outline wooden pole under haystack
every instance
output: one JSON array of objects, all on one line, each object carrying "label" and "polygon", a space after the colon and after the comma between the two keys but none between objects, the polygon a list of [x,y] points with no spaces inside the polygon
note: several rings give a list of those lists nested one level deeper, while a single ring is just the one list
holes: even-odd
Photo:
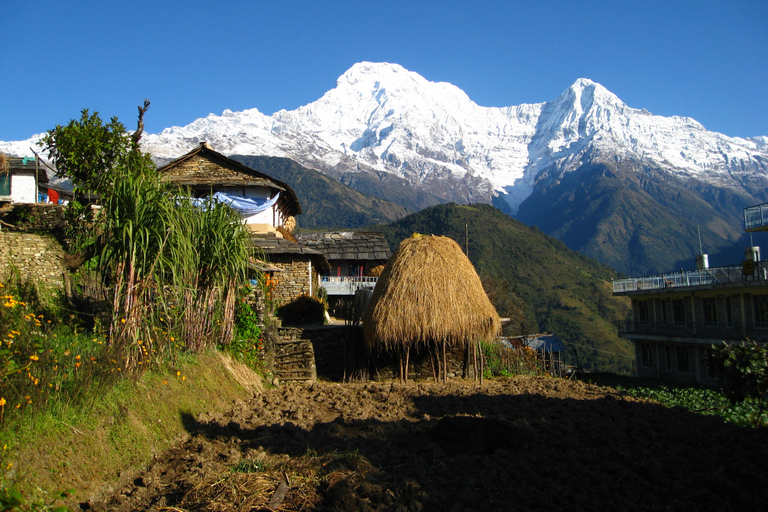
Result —
[{"label": "wooden pole under haystack", "polygon": [[[487,296],[472,264],[456,242],[447,237],[414,235],[402,242],[387,264],[376,286],[363,319],[365,341],[370,350],[397,352],[402,358],[411,348],[433,350],[439,367],[438,372],[446,382],[448,372],[447,353],[448,348],[463,348],[472,347],[475,351],[481,340],[493,340],[501,330],[500,318]],[[479,369],[475,363],[476,376]]]}]

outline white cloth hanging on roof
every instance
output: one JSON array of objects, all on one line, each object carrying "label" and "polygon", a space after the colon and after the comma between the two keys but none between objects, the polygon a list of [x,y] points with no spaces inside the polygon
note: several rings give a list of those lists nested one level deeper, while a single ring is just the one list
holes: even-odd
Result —
[{"label": "white cloth hanging on roof", "polygon": [[[230,195],[223,192],[217,192],[212,195],[214,201],[225,204],[234,210],[238,212],[241,216],[246,217],[252,216],[262,212],[270,208],[276,203],[279,198],[280,194],[278,193],[273,197],[263,202],[250,198],[239,196]],[[205,199],[192,199],[194,206],[202,207],[205,203]]]}]

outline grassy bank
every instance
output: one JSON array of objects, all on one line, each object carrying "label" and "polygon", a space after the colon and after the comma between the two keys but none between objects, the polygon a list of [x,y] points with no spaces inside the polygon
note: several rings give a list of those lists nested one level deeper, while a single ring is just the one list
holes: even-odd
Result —
[{"label": "grassy bank", "polygon": [[56,492],[70,491],[64,502],[71,506],[110,491],[116,483],[131,476],[131,470],[138,470],[152,459],[153,455],[167,448],[173,441],[186,433],[183,422],[185,416],[222,412],[236,400],[245,398],[261,388],[259,377],[243,365],[216,351],[211,351],[195,356],[190,355],[160,369],[151,371],[136,379],[122,378],[84,404],[49,408],[5,423],[0,431],[2,488],[19,490],[26,503],[53,503]]}]

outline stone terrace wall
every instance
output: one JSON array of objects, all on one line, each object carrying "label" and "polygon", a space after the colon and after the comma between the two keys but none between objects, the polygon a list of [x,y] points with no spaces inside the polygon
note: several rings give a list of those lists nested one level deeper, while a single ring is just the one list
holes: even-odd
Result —
[{"label": "stone terrace wall", "polygon": [[63,284],[63,270],[61,262],[64,254],[63,244],[66,228],[63,205],[37,203],[35,204],[12,204],[0,208],[0,279],[6,279],[12,268],[18,270],[22,280],[31,280],[46,287],[62,288]]},{"label": "stone terrace wall", "polygon": [[[355,358],[355,350],[360,354],[362,338],[356,327],[338,326],[310,326],[306,327],[287,327],[278,329],[274,351],[275,355],[273,371],[280,381],[314,381],[317,377],[339,383],[343,380],[345,360]],[[368,359],[368,378],[372,380],[395,379],[399,378],[399,361],[395,358],[383,352]],[[433,366],[428,352],[423,350],[418,353],[412,352],[409,362],[409,380],[433,380]],[[461,378],[464,372],[464,350],[448,351],[449,372],[448,379]],[[474,378],[474,369],[470,363],[467,373],[467,378]],[[356,371],[352,368],[348,368],[349,376]],[[354,349],[347,344],[358,344]]]},{"label": "stone terrace wall", "polygon": [[43,233],[50,234],[63,243],[66,227],[64,212],[65,207],[60,205],[41,203],[34,204],[13,204],[0,208],[0,228],[4,232]]},{"label": "stone terrace wall", "polygon": [[63,270],[61,262],[64,252],[60,244],[52,237],[26,233],[19,233],[3,231],[0,235],[0,279],[5,279],[12,268],[18,270],[22,280],[31,280],[46,287],[54,287],[61,288],[63,284]]}]

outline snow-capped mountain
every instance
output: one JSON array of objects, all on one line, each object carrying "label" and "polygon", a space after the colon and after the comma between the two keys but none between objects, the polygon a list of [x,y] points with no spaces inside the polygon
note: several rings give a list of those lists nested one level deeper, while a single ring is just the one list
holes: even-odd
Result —
[{"label": "snow-capped mountain", "polygon": [[554,180],[578,167],[588,149],[663,166],[671,173],[694,178],[718,186],[737,189],[742,176],[756,173],[768,176],[768,138],[741,139],[708,131],[691,118],[655,116],[646,111],[631,108],[602,86],[587,79],[579,79],[552,102],[498,108],[477,106],[462,90],[450,84],[430,82],[398,65],[381,63],[358,63],[338,79],[337,86],[317,101],[292,111],[282,110],[268,117],[255,109],[206,116],[184,127],[171,127],[158,134],[145,134],[143,146],[158,158],[174,158],[204,140],[225,154],[284,156],[337,177],[354,172],[388,173],[443,200],[489,202],[495,194],[505,199],[514,214],[542,179]]},{"label": "snow-capped mountain", "polygon": [[[473,102],[462,90],[448,83],[434,83],[393,63],[357,63],[338,79],[336,87],[316,101],[292,111],[280,110],[269,117],[255,109],[209,115],[183,127],[170,127],[157,134],[143,134],[142,146],[160,161],[180,156],[204,140],[226,155],[261,155],[287,157],[309,168],[313,168],[359,190],[416,209],[440,202],[489,202],[565,240],[570,246],[620,268],[637,254],[629,247],[652,231],[660,215],[678,216],[695,229],[701,215],[712,217],[704,234],[712,233],[712,245],[718,248],[734,243],[743,231],[739,226],[739,209],[768,199],[768,137],[736,138],[708,131],[702,125],[687,117],[663,117],[630,107],[604,87],[587,79],[579,79],[552,102],[505,107],[482,107]],[[587,210],[571,207],[576,189],[593,191],[596,182],[613,191],[635,187],[632,208],[621,215],[617,200],[602,208],[603,218]],[[607,214],[626,216],[625,231],[608,235],[600,230]],[[686,240],[666,262],[632,263],[642,269],[654,269],[680,259],[693,244]],[[0,143],[0,151],[26,155],[33,140],[16,143]],[[638,208],[649,208],[659,206],[645,224],[633,224]],[[691,202],[700,200],[709,205],[693,218]],[[688,202],[672,199],[675,190],[693,194]],[[606,252],[606,244],[624,249]],[[609,177],[622,183],[606,186]],[[558,211],[546,206],[558,203]],[[677,212],[684,202],[690,207]]]}]

